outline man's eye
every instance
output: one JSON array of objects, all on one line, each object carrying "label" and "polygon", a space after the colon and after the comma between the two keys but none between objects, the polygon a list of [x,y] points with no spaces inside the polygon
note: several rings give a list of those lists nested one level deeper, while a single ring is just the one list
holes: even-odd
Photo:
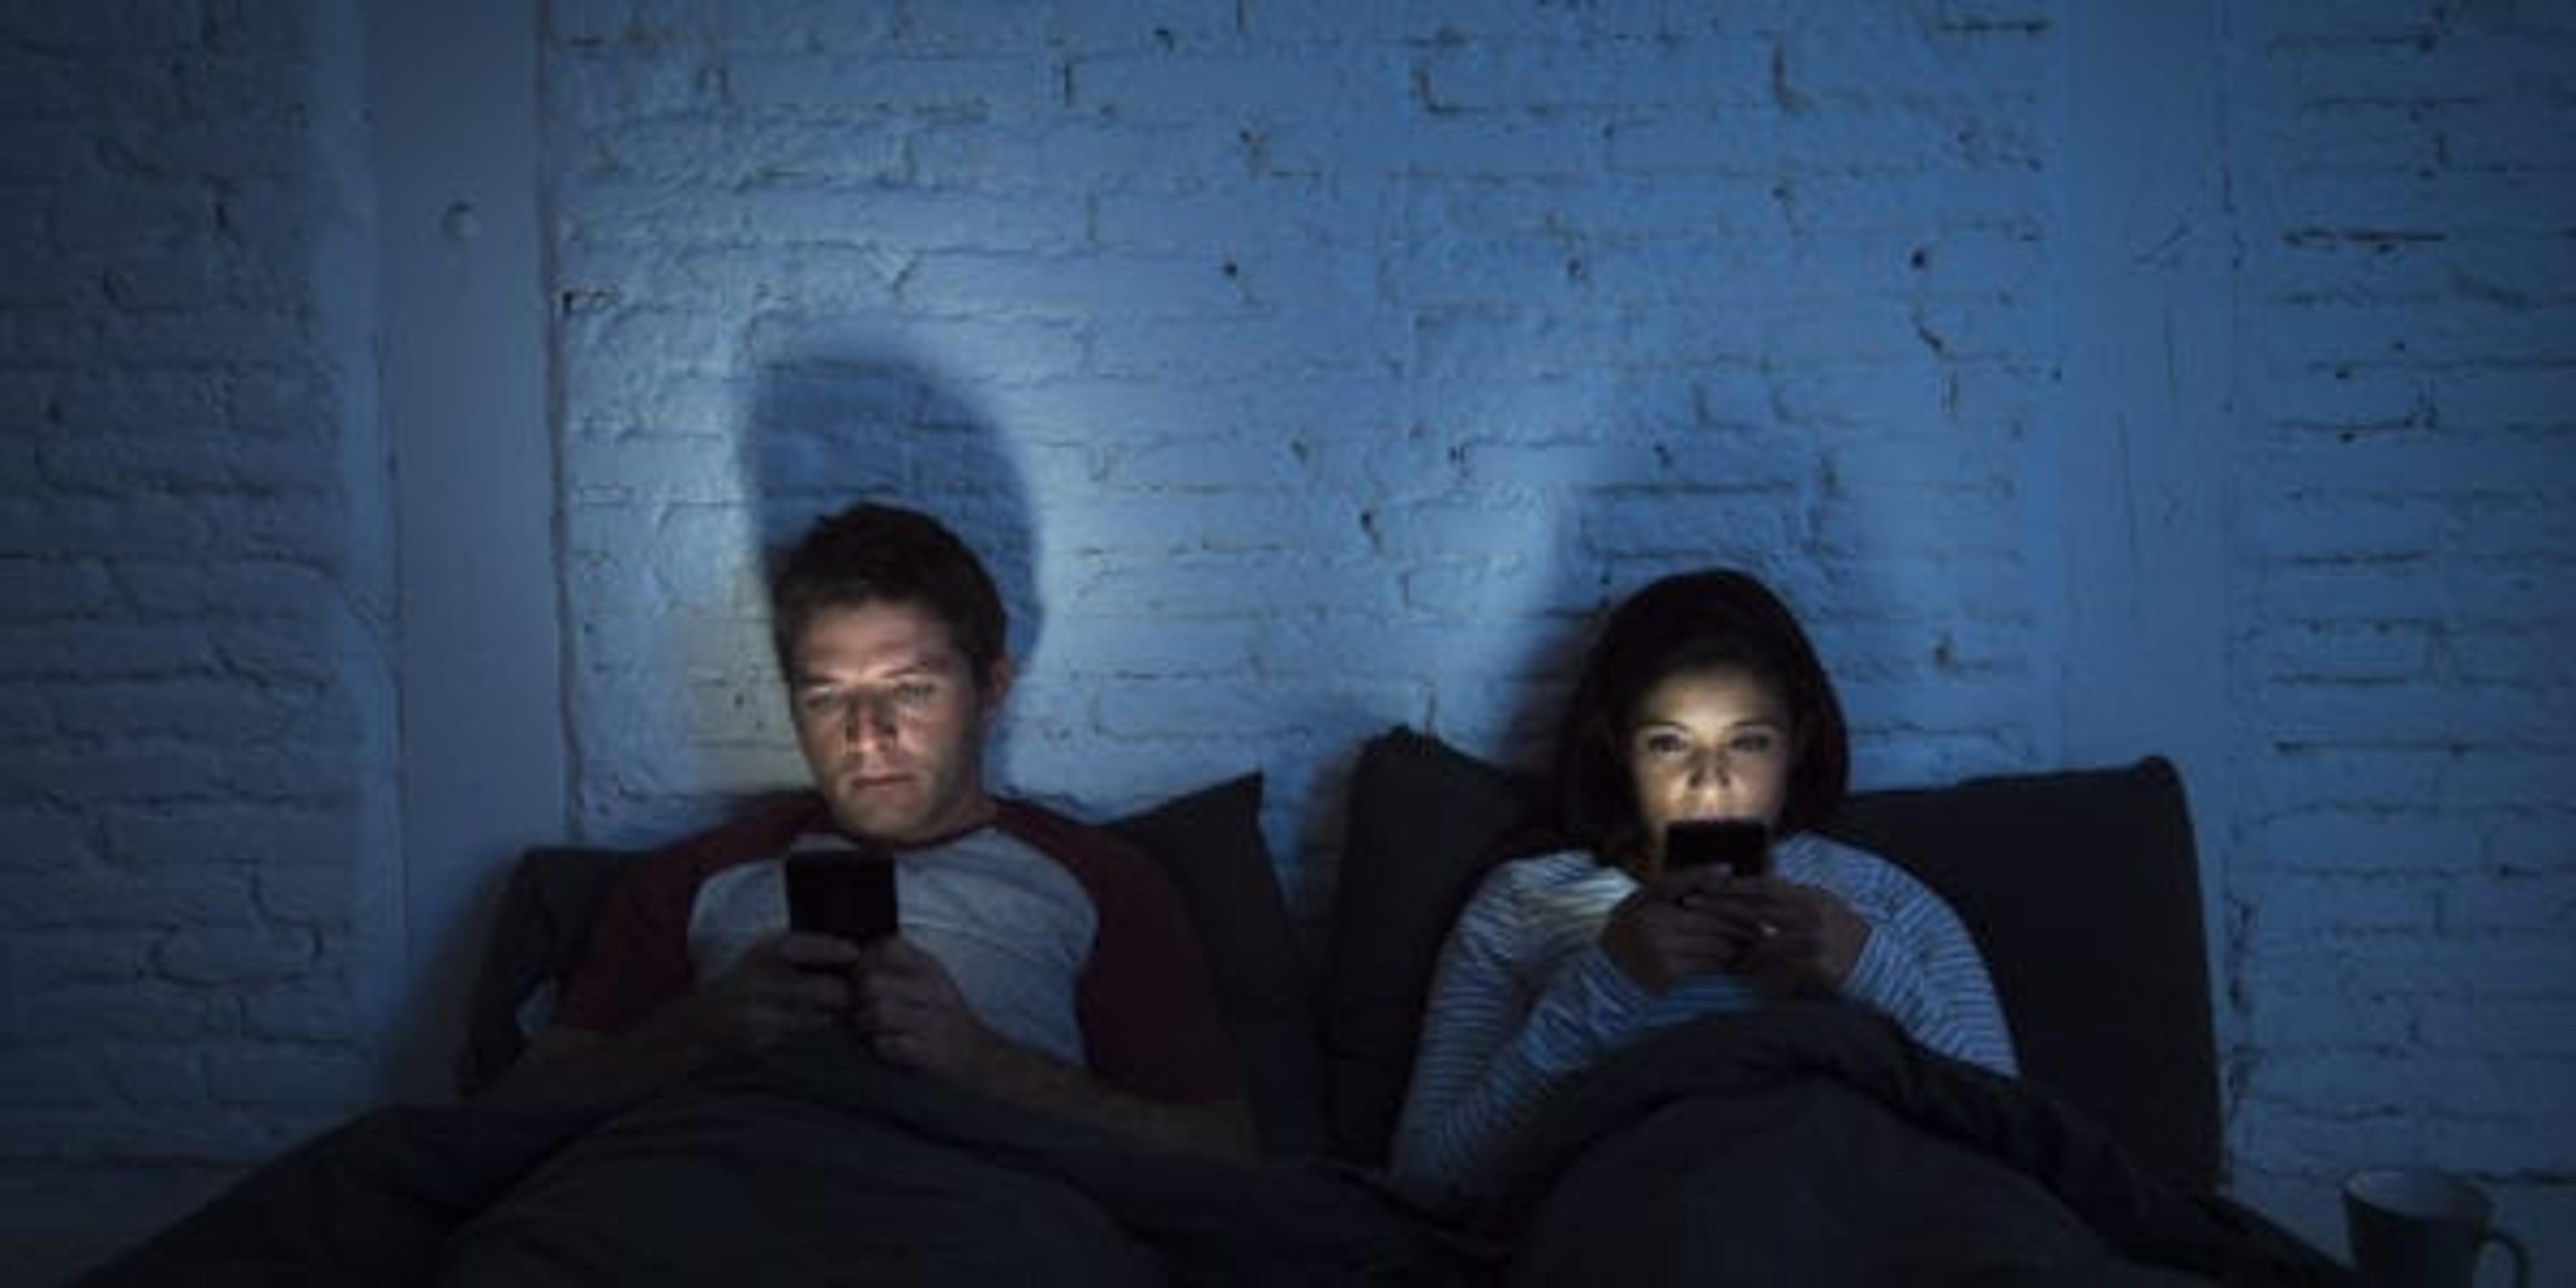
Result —
[{"label": "man's eye", "polygon": [[937,688],[933,683],[921,681],[903,683],[896,687],[895,694],[897,700],[908,705],[919,705],[927,702],[936,696]]}]

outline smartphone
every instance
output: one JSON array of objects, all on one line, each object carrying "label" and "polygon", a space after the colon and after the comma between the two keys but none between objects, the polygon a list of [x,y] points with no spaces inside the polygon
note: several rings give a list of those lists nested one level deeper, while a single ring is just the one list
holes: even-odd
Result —
[{"label": "smartphone", "polygon": [[1770,871],[1769,828],[1757,820],[1741,819],[1685,820],[1667,824],[1664,841],[1664,867],[1670,871],[1723,863],[1736,878],[1765,875]]},{"label": "smartphone", "polygon": [[894,859],[882,852],[867,850],[793,851],[783,863],[791,930],[825,933],[863,945],[896,933],[899,928]]}]

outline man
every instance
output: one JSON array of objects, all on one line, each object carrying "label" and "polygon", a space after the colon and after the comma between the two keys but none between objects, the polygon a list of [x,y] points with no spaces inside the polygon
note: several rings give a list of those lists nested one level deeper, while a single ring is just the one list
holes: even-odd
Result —
[{"label": "man", "polygon": [[[492,1094],[514,1098],[656,1080],[805,1031],[845,1024],[885,1059],[1029,1108],[1091,1123],[1148,1149],[1247,1158],[1253,1138],[1198,948],[1179,899],[1144,855],[1030,803],[989,795],[982,776],[985,742],[1013,681],[1001,602],[986,568],[935,519],[896,507],[864,503],[816,524],[789,554],[773,584],[774,639],[801,748],[816,790],[795,803],[684,841],[641,861],[612,891],[555,1018]],[[868,944],[786,929],[781,856],[812,843],[870,843],[897,855],[900,933]]]}]

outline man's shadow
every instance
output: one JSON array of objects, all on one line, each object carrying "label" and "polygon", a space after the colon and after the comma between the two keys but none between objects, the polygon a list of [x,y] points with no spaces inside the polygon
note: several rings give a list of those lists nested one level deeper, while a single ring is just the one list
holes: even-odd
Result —
[{"label": "man's shadow", "polygon": [[816,521],[864,501],[918,509],[947,525],[981,558],[997,583],[1009,621],[1008,650],[1021,674],[1030,670],[1045,632],[1034,576],[1040,551],[1024,475],[1016,456],[982,410],[958,386],[940,378],[924,360],[883,336],[817,319],[772,315],[752,320],[743,341],[741,363],[752,387],[737,441],[764,585],[787,549]]}]

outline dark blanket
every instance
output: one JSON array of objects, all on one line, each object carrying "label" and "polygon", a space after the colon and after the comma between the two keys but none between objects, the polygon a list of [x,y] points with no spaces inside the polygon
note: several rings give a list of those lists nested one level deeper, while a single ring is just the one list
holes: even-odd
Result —
[{"label": "dark blanket", "polygon": [[1725,1284],[2342,1284],[2350,1273],[2250,1212],[2217,1196],[2186,1194],[2138,1171],[2108,1136],[2061,1103],[2019,1082],[1925,1051],[1884,1018],[1852,1004],[1784,1005],[1698,1022],[1640,1041],[1553,1098],[1513,1153],[1483,1227],[1508,1253],[1513,1283]]},{"label": "dark blanket", "polygon": [[1064,1284],[1442,1282],[1463,1273],[1431,1227],[1355,1172],[1319,1163],[1234,1166],[1141,1155],[1080,1127],[1050,1121],[877,1063],[854,1042],[832,1036],[785,1046],[767,1060],[710,1071],[654,1097],[603,1103],[391,1109],[367,1116],[276,1161],[198,1213],[91,1277],[94,1284],[323,1283]]},{"label": "dark blanket", "polygon": [[1648,1039],[1597,1068],[1549,1105],[1506,1167],[1499,1199],[1468,1232],[1433,1222],[1357,1170],[1316,1162],[1229,1166],[1139,1155],[1089,1131],[956,1091],[874,1061],[853,1041],[825,1035],[645,1098],[554,1105],[403,1108],[374,1112],[285,1156],[86,1282],[136,1284],[1023,1283],[1066,1284],[1598,1283],[1989,1284],[2349,1283],[2348,1272],[2223,1199],[2181,1193],[2138,1172],[2104,1134],[2036,1090],[1924,1052],[1885,1020],[1857,1007],[1817,1003],[1712,1019]]}]

